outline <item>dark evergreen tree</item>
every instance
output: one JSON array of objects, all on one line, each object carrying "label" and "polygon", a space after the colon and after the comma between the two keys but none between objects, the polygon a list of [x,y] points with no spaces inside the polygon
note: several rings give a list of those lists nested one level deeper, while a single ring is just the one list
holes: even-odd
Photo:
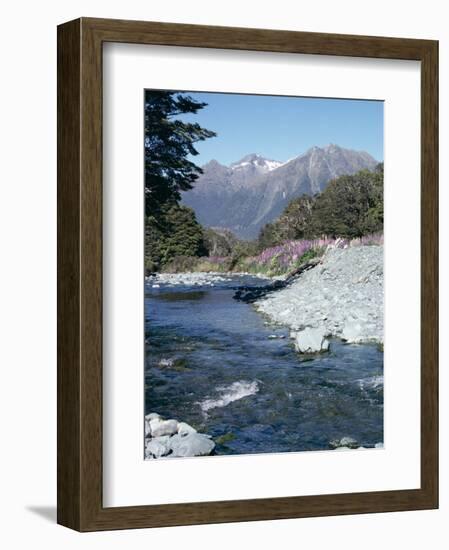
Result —
[{"label": "dark evergreen tree", "polygon": [[215,132],[203,128],[197,123],[186,122],[184,115],[194,114],[207,105],[187,95],[178,92],[145,90],[145,121],[144,150],[145,172],[145,211],[146,215],[145,234],[145,265],[147,273],[158,269],[178,255],[197,256],[205,253],[202,228],[197,222],[193,211],[178,204],[181,197],[181,192],[191,189],[195,181],[203,171],[187,157],[198,155],[195,144],[208,138],[215,136]]},{"label": "dark evergreen tree", "polygon": [[177,256],[203,256],[208,254],[204,244],[204,237],[202,227],[197,221],[193,210],[183,205],[174,204],[167,210],[166,217],[166,222],[168,227],[168,231],[164,238],[162,258],[161,259],[163,264],[167,263]]},{"label": "dark evergreen tree", "polygon": [[195,148],[194,144],[216,135],[214,132],[201,127],[198,123],[185,122],[178,117],[187,114],[195,114],[207,104],[197,101],[189,96],[178,92],[145,90],[145,136],[144,143],[145,165],[145,202],[147,215],[157,215],[157,211],[168,202],[177,202],[180,198],[180,191],[185,191],[191,189],[193,183],[203,171],[186,157],[190,155],[196,156],[198,152]]}]

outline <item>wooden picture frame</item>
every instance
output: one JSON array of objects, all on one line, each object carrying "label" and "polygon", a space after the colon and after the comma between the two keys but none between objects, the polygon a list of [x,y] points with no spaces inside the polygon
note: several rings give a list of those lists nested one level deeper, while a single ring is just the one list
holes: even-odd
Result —
[{"label": "wooden picture frame", "polygon": [[[214,27],[165,23],[82,18],[58,26],[58,478],[58,523],[80,531],[152,527],[381,512],[430,509],[438,507],[438,134],[438,42],[425,40],[341,35],[239,28]],[[102,46],[104,42],[167,45],[225,49],[413,60],[421,61],[421,433],[421,485],[419,489],[178,504],[105,508],[102,502]]]}]

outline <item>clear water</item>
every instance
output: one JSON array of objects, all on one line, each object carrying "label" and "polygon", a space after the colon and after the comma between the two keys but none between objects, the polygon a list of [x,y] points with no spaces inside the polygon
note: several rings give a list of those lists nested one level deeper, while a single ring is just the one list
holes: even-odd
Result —
[{"label": "clear water", "polygon": [[330,353],[304,358],[296,353],[288,336],[288,329],[272,325],[250,305],[232,299],[238,285],[261,285],[261,280],[247,276],[231,276],[227,281],[205,286],[173,286],[161,283],[159,289],[146,284],[145,303],[146,356],[145,369],[145,413],[153,412],[191,424],[199,431],[212,435],[217,444],[215,454],[241,454],[329,449],[331,441],[347,436],[356,440],[360,446],[372,447],[383,440],[383,354],[376,345],[348,345],[336,340],[331,341]]}]

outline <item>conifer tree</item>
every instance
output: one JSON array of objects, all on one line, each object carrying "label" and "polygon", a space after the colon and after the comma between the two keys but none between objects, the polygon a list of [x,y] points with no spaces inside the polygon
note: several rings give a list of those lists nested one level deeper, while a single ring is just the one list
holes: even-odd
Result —
[{"label": "conifer tree", "polygon": [[194,156],[198,154],[194,144],[214,136],[215,132],[203,128],[197,123],[186,122],[178,117],[187,114],[195,114],[207,104],[200,102],[187,95],[178,92],[145,90],[145,135],[144,144],[145,166],[145,199],[147,215],[155,215],[161,207],[171,202],[176,202],[180,200],[180,191],[185,191],[191,189],[193,183],[202,172],[201,168],[188,159],[189,154]]}]

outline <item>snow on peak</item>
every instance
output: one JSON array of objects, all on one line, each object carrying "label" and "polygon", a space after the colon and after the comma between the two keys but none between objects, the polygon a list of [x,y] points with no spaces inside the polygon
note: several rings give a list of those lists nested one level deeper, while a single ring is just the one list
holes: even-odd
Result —
[{"label": "snow on peak", "polygon": [[282,162],[269,160],[265,160],[265,166],[267,167],[268,171],[271,171],[277,168],[283,164]]},{"label": "snow on peak", "polygon": [[273,170],[277,168],[282,165],[282,163],[274,160],[266,159],[256,154],[251,154],[242,158],[241,160],[231,164],[230,166],[231,170],[239,170],[249,166],[253,166],[259,171],[264,172],[268,172]]}]

